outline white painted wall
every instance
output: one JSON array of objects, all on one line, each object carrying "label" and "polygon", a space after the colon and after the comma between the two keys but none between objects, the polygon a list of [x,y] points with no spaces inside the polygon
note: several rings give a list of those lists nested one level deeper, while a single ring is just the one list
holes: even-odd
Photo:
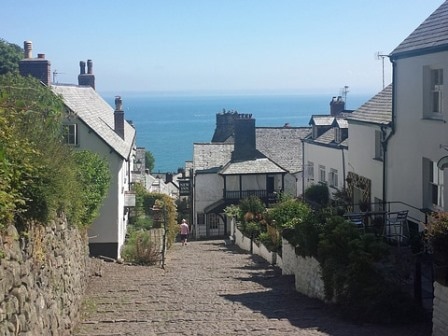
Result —
[{"label": "white painted wall", "polygon": [[[387,192],[389,200],[400,200],[418,208],[425,207],[423,199],[422,162],[424,157],[436,162],[448,153],[441,145],[448,145],[448,52],[440,52],[438,53],[397,60],[395,69],[396,73],[395,94],[396,108],[395,112],[396,128],[395,134],[390,140],[387,158],[388,180]],[[442,120],[433,120],[423,119],[423,87],[424,66],[433,65],[444,68],[444,87],[442,91],[444,108]],[[419,211],[411,210],[410,215],[423,220],[423,216]],[[448,188],[445,187],[445,211],[447,208],[448,194]],[[448,177],[445,170],[445,181],[448,181]]]},{"label": "white painted wall", "polygon": [[[319,165],[325,166],[326,178],[327,184],[329,181],[329,174],[331,168],[338,170],[338,189],[342,189],[344,185],[345,175],[344,177],[343,153],[346,157],[347,152],[339,149],[308,143],[304,143],[304,169],[303,167],[304,175],[304,190],[305,190],[312,185],[319,183],[319,179],[320,175],[319,170]],[[309,161],[314,163],[314,180],[309,179],[307,167]],[[330,197],[337,189],[329,186]]]},{"label": "white painted wall", "polygon": [[362,124],[349,121],[349,139],[348,137],[349,149],[348,154],[346,157],[346,173],[352,172],[360,176],[365,177],[371,180],[371,203],[376,198],[383,200],[383,161],[375,159],[375,131],[380,129],[378,126],[370,124]]},{"label": "white painted wall", "polygon": [[111,182],[108,193],[100,209],[100,215],[89,229],[89,243],[118,243],[118,249],[117,254],[119,257],[121,248],[124,243],[127,226],[127,215],[124,214],[124,192],[129,190],[128,169],[128,162],[124,160],[103,141],[93,132],[82,123],[78,122],[78,128],[79,150],[87,149],[98,154],[108,162],[111,173]]}]

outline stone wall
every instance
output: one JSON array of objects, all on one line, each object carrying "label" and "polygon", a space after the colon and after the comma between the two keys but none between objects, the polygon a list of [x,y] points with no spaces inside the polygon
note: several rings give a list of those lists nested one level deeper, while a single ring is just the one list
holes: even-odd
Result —
[{"label": "stone wall", "polygon": [[301,257],[295,253],[295,248],[286,240],[282,238],[282,254],[283,266],[282,270],[283,274],[295,274],[295,286],[297,291],[307,296],[320,299],[321,300],[325,300],[324,286],[323,281],[321,278],[321,268],[319,263],[314,257]]},{"label": "stone wall", "polygon": [[0,237],[0,335],[18,335],[29,336],[52,335],[70,335],[78,316],[87,280],[88,271],[87,266],[89,262],[86,236],[74,228],[69,227],[65,219],[59,219],[50,223],[45,227],[37,226],[31,230],[26,237],[19,237],[17,230],[12,226],[8,227]]},{"label": "stone wall", "polygon": [[272,252],[267,249],[264,245],[258,242],[252,242],[251,239],[243,235],[241,231],[237,228],[234,228],[234,234],[235,244],[242,249],[246,251],[251,251],[251,244],[252,246],[252,253],[261,257],[272,265],[276,265],[281,268],[283,264],[282,259],[276,252]]},{"label": "stone wall", "polygon": [[444,336],[448,335],[448,288],[442,285],[437,282],[434,282],[434,292],[433,315],[433,336]]}]

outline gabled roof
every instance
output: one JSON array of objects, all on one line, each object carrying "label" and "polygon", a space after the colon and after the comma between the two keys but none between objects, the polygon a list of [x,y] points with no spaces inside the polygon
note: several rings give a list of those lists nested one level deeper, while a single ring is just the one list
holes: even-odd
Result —
[{"label": "gabled roof", "polygon": [[352,113],[350,117],[347,118],[348,121],[354,121],[377,124],[382,125],[389,125],[392,120],[392,89],[393,85],[390,84],[380,92]]},{"label": "gabled roof", "polygon": [[348,128],[348,124],[347,119],[346,117],[336,117],[333,122],[332,126],[335,127],[337,127],[341,129],[345,129]]},{"label": "gabled roof", "polygon": [[195,170],[198,171],[212,170],[214,168],[221,168],[229,162],[231,158],[231,154],[234,148],[234,144],[220,143],[193,143],[193,161]]},{"label": "gabled roof", "polygon": [[234,162],[229,162],[220,172],[221,175],[233,175],[256,174],[284,173],[287,173],[287,171],[279,166],[268,158],[256,158],[258,159],[249,160]]},{"label": "gabled roof", "polygon": [[81,120],[106,143],[124,159],[128,158],[132,150],[135,138],[135,130],[126,120],[124,123],[124,141],[114,130],[114,109],[92,88],[88,86],[64,85],[52,85],[52,91],[61,96],[66,106]]},{"label": "gabled roof", "polygon": [[448,1],[446,1],[437,9],[401,43],[394,49],[390,55],[393,58],[407,57],[440,51],[444,50],[448,50]]},{"label": "gabled roof", "polygon": [[287,170],[291,173],[294,173],[302,171],[302,147],[301,140],[311,133],[311,128],[307,127],[256,127],[256,149],[283,168]]},{"label": "gabled roof", "polygon": [[321,126],[331,126],[334,120],[334,116],[328,115],[313,115],[310,120],[309,123],[310,125]]}]

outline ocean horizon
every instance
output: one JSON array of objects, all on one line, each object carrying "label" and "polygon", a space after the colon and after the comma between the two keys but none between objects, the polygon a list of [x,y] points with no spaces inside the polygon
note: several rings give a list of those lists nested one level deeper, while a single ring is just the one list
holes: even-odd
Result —
[{"label": "ocean horizon", "polygon": [[[193,160],[193,143],[210,143],[216,126],[216,114],[224,111],[236,111],[240,113],[251,114],[256,121],[256,127],[281,127],[287,124],[292,127],[307,127],[311,116],[317,114],[330,114],[330,103],[332,96],[317,94],[221,94],[206,94],[156,93],[130,92],[121,95],[126,119],[132,122],[136,129],[136,145],[144,148],[152,153],[155,159],[155,168],[153,173],[164,172],[174,172],[185,166],[185,161]],[[364,95],[348,95],[346,102],[346,110],[356,110],[372,96]],[[103,98],[113,107],[115,96],[106,93]]]}]

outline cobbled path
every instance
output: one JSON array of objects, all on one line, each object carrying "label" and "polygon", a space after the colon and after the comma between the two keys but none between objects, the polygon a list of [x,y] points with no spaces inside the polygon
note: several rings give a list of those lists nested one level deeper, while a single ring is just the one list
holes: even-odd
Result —
[{"label": "cobbled path", "polygon": [[232,246],[225,246],[224,241],[210,241],[192,242],[183,247],[177,242],[168,252],[165,270],[156,266],[147,267],[123,265],[112,263],[103,263],[102,276],[92,278],[85,300],[84,318],[75,329],[75,336],[87,336],[162,335],[166,336],[195,335],[211,336],[218,335],[240,335],[361,336],[427,336],[431,335],[431,328],[427,325],[418,325],[399,327],[385,327],[373,325],[359,325],[339,319],[332,310],[319,301],[308,298],[296,292],[294,288],[294,279],[290,276],[282,276],[279,269],[271,266],[258,257],[249,255]]}]

